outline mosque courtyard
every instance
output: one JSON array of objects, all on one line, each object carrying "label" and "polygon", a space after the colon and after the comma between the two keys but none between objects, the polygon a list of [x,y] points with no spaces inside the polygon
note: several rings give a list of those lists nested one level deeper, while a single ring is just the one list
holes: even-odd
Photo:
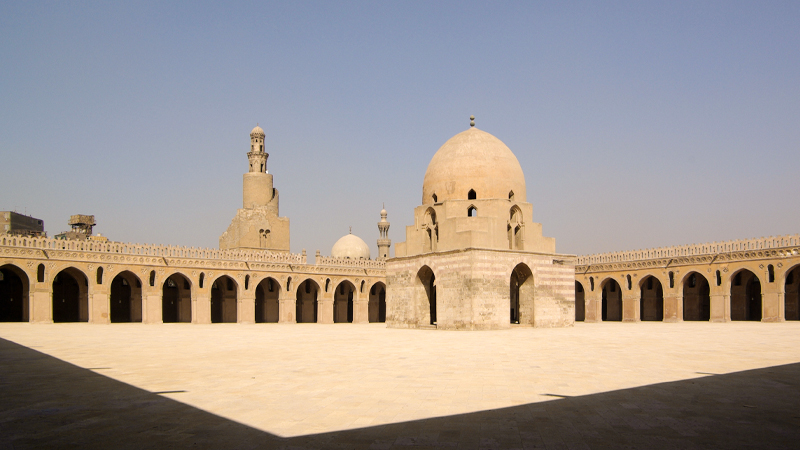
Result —
[{"label": "mosque courtyard", "polygon": [[748,322],[716,323],[579,323],[567,329],[514,328],[502,331],[460,332],[387,329],[384,324],[208,325],[178,324],[0,324],[0,449],[49,448],[357,448],[369,449],[419,448],[550,448],[797,448],[800,433],[800,322],[770,323]]}]

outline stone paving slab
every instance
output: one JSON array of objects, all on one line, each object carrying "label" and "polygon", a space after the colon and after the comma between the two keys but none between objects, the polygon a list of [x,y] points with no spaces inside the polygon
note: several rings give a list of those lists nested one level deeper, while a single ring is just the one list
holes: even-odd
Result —
[{"label": "stone paving slab", "polygon": [[383,325],[173,324],[156,325],[24,324],[0,324],[0,448],[149,448],[176,447],[211,448],[622,448],[797,448],[800,441],[800,323],[620,323],[580,324],[566,329],[517,328],[503,331],[457,332],[386,329]]}]

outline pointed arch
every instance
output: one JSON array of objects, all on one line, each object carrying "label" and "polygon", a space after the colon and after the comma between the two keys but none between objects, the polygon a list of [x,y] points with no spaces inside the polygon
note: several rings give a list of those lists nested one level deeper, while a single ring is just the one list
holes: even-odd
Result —
[{"label": "pointed arch", "polygon": [[585,321],[585,290],[581,282],[575,280],[575,321]]},{"label": "pointed arch", "polygon": [[296,323],[316,323],[318,319],[318,294],[320,290],[319,285],[313,280],[308,278],[298,284],[296,292]]},{"label": "pointed arch", "polygon": [[431,252],[436,251],[438,240],[438,226],[435,208],[429,207],[425,212],[423,219],[423,228],[426,234],[424,249],[425,252]]},{"label": "pointed arch", "polygon": [[211,289],[210,303],[211,311],[211,323],[236,323],[238,315],[237,305],[238,301],[238,284],[230,275],[221,275],[212,282]]},{"label": "pointed arch", "polygon": [[162,286],[162,322],[167,323],[178,323],[176,322],[189,323],[192,321],[192,288],[190,280],[187,276],[179,272],[174,272],[165,279]]},{"label": "pointed arch", "polygon": [[424,264],[417,272],[415,280],[418,291],[421,295],[417,302],[418,310],[417,318],[419,316],[418,325],[437,325],[436,277],[431,268]]},{"label": "pointed arch", "polygon": [[125,270],[116,275],[112,280],[109,295],[109,318],[111,323],[132,322],[142,322],[142,297],[141,280],[131,271]]},{"label": "pointed arch", "polygon": [[508,243],[508,248],[511,250],[524,250],[523,237],[523,217],[521,209],[517,205],[513,205],[509,211],[509,219],[507,223]]},{"label": "pointed arch", "polygon": [[663,321],[664,315],[664,302],[663,287],[660,280],[656,277],[652,275],[646,275],[639,281],[640,295],[640,321]]},{"label": "pointed arch", "polygon": [[68,267],[57,273],[52,282],[52,296],[53,318],[53,322],[88,322],[89,315],[88,304],[88,276],[82,271],[73,267]]},{"label": "pointed arch", "polygon": [[337,286],[334,291],[333,319],[334,323],[353,323],[354,299],[356,289],[353,283],[348,280],[342,280]]},{"label": "pointed arch", "polygon": [[373,284],[369,292],[368,315],[368,319],[370,323],[375,322],[386,322],[386,285],[382,282],[378,282]]},{"label": "pointed arch", "polygon": [[730,316],[732,321],[760,321],[762,317],[762,284],[757,274],[746,268],[742,268],[732,273],[730,287]]},{"label": "pointed arch", "polygon": [[600,284],[602,294],[601,317],[602,321],[622,321],[622,301],[621,292],[622,290],[618,282],[612,278],[605,278]]},{"label": "pointed arch", "polygon": [[271,277],[267,277],[256,285],[255,318],[256,323],[275,323],[279,322],[279,297],[280,283],[275,279]]},{"label": "pointed arch", "polygon": [[29,321],[30,297],[30,283],[29,278],[26,272],[17,266],[12,264],[0,265],[0,322],[25,322]]},{"label": "pointed arch", "polygon": [[800,263],[785,272],[784,283],[784,320],[800,320]]},{"label": "pointed arch", "polygon": [[529,266],[524,263],[518,263],[511,272],[510,281],[510,320],[512,324],[533,324],[534,316],[534,288],[533,275]]},{"label": "pointed arch", "polygon": [[681,281],[683,297],[683,321],[710,321],[710,284],[708,279],[699,272],[695,271],[691,271],[686,274]]}]

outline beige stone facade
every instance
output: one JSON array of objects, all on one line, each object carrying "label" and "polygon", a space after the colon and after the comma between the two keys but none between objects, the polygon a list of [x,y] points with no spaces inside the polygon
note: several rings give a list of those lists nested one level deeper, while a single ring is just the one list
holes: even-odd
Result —
[{"label": "beige stone facade", "polygon": [[696,321],[726,322],[733,320],[751,320],[769,322],[800,319],[800,235],[792,235],[641,250],[600,254],[579,257],[575,267],[576,319],[589,322],[612,321],[632,322],[658,320],[667,322]]},{"label": "beige stone facade", "polygon": [[449,330],[481,330],[510,328],[512,324],[545,327],[571,326],[574,321],[573,256],[555,254],[555,239],[543,237],[541,224],[533,222],[533,206],[527,202],[524,174],[514,154],[497,138],[474,127],[472,122],[472,127],[448,140],[434,155],[427,169],[423,185],[422,205],[414,209],[414,225],[406,227],[406,241],[395,245],[395,258],[387,260],[387,325],[400,328],[433,328]]},{"label": "beige stone facade", "polygon": [[334,323],[334,295],[346,286],[349,297],[343,301],[352,311],[350,322],[369,323],[371,315],[377,321],[385,294],[385,269],[382,261],[352,260],[319,256],[315,264],[307,264],[305,254],[240,250],[221,250],[196,248],[0,236],[0,263],[4,281],[16,280],[18,295],[12,294],[12,302],[3,297],[5,310],[13,303],[14,316],[5,320],[42,323],[61,322],[89,322],[93,323],[136,322],[152,323],[175,322],[207,323],[306,322]]},{"label": "beige stone facade", "polygon": [[406,240],[395,245],[395,258],[389,257],[389,225],[385,208],[380,214],[377,260],[370,259],[368,246],[357,236],[345,235],[327,257],[317,251],[315,264],[308,264],[305,252],[294,254],[289,251],[289,218],[279,216],[278,193],[267,170],[263,130],[257,126],[250,134],[249,168],[243,180],[243,205],[220,240],[220,249],[209,249],[0,234],[0,321],[113,323],[120,322],[180,322],[203,323],[387,322],[390,327],[460,330],[500,329],[512,326],[560,327],[579,321],[712,321],[758,320],[768,322],[800,319],[800,235],[712,243],[574,257],[555,253],[555,240],[542,236],[541,225],[533,221],[533,206],[527,202],[524,175],[512,152],[496,137],[472,127],[444,144],[431,161],[424,181],[422,204],[414,210],[414,224],[406,227]]}]

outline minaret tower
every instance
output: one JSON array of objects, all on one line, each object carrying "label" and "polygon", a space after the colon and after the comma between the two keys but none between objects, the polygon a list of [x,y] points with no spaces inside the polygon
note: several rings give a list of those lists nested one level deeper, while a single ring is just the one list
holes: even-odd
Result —
[{"label": "minaret tower", "polygon": [[248,154],[249,166],[249,171],[243,175],[243,208],[247,209],[267,206],[273,198],[273,176],[267,172],[267,161],[269,154],[264,151],[264,144],[265,134],[262,128],[258,125],[250,132],[251,148]]},{"label": "minaret tower", "polygon": [[387,220],[387,212],[385,208],[380,211],[381,219],[377,225],[379,229],[380,237],[377,241],[378,249],[378,260],[386,260],[389,256],[389,252],[391,244],[391,241],[388,237],[388,232],[390,224]]},{"label": "minaret tower", "polygon": [[258,124],[250,133],[251,146],[248,153],[249,169],[243,176],[243,208],[238,210],[229,227],[220,237],[220,249],[241,249],[264,250],[283,252],[290,252],[290,239],[289,218],[279,216],[279,191],[273,187],[273,175],[268,173],[267,166],[267,161],[269,154],[264,151],[265,132]]}]

